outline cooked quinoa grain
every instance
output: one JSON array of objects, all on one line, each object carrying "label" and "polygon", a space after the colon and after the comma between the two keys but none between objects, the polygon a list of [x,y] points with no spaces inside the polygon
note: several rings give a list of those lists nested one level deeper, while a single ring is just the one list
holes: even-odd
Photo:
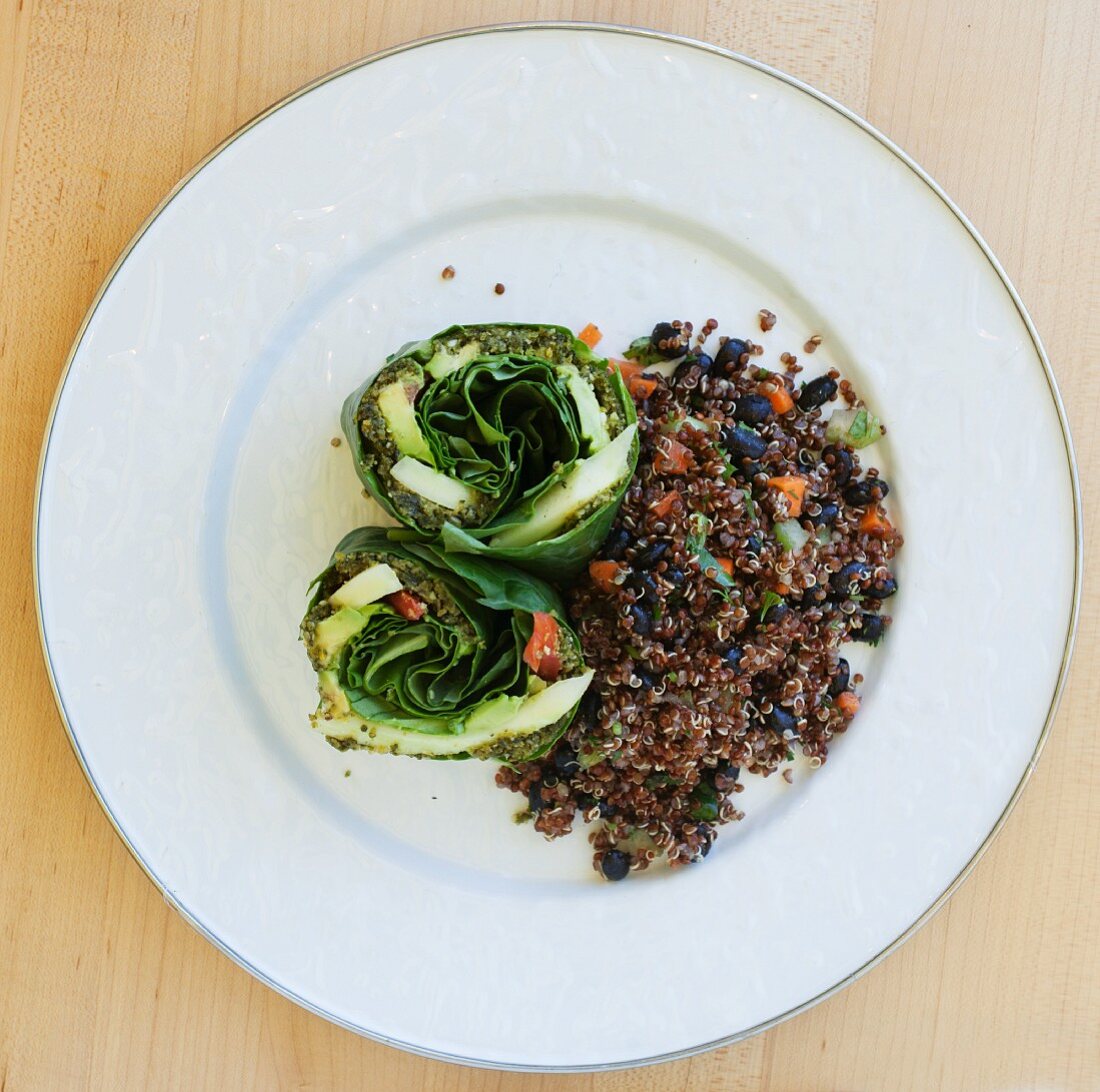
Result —
[{"label": "cooked quinoa grain", "polygon": [[[593,825],[594,868],[608,879],[620,879],[662,857],[674,867],[705,858],[721,825],[744,817],[735,802],[746,774],[771,775],[800,751],[814,768],[826,762],[829,740],[848,727],[859,705],[842,647],[848,640],[880,640],[891,622],[885,608],[898,587],[890,565],[902,541],[881,504],[890,489],[874,469],[863,471],[858,450],[826,439],[826,419],[833,405],[858,405],[858,396],[836,369],[796,389],[797,359],[785,352],[779,372],[764,370],[749,339],[722,339],[739,350],[728,367],[714,367],[703,340],[638,404],[641,457],[618,518],[586,576],[565,592],[569,612],[595,679],[567,733],[544,759],[499,770],[497,783],[527,797],[535,828],[550,838],[569,833],[578,816]],[[667,347],[680,333],[688,346],[691,324],[668,323]],[[709,319],[703,328],[710,336],[718,325]]]}]

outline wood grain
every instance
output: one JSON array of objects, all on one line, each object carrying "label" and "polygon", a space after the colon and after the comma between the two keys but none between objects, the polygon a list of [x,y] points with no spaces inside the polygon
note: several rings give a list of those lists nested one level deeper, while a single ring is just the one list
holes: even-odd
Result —
[{"label": "wood grain", "polygon": [[889,961],[829,1002],[748,1043],[656,1069],[598,1076],[548,1077],[483,1073],[409,1057],[330,1026],[258,984],[195,934],[167,907],[119,842],[91,795],[57,721],[40,659],[30,587],[30,519],[41,430],[65,353],[95,289],[126,239],[172,183],[209,148],[269,102],[326,70],[384,45],[454,27],[521,18],[574,18],[641,24],[713,40],[788,70],[864,112],[941,181],[990,241],[1030,307],[1050,352],[1074,426],[1086,503],[1086,551],[1095,554],[1100,490],[1100,448],[1093,425],[1100,411],[1100,23],[1093,0],[542,0],[523,4],[506,0],[309,0],[267,5],[251,0],[1,0],[0,17],[0,490],[7,511],[0,525],[0,801],[0,1090],[55,1088],[339,1088],[451,1090],[647,1090],[1100,1088],[1100,674],[1100,592],[1087,587],[1075,667],[1058,722],[1032,785],[993,848],[945,911]]}]

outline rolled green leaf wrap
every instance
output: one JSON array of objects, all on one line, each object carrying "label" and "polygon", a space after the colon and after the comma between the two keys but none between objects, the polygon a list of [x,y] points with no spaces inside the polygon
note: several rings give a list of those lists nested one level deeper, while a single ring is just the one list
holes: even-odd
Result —
[{"label": "rolled green leaf wrap", "polygon": [[425,341],[406,345],[389,359],[377,375],[350,394],[343,407],[342,422],[361,482],[386,509],[417,536],[442,541],[443,549],[498,558],[557,580],[581,570],[606,536],[634,471],[638,452],[636,410],[619,373],[565,328],[545,325],[501,324],[452,327]]},{"label": "rolled green leaf wrap", "polygon": [[[320,703],[311,723],[335,746],[425,757],[481,757],[513,762],[537,757],[550,748],[566,728],[592,677],[556,593],[541,581],[501,563],[461,554],[449,554],[427,544],[394,542],[383,528],[360,528],[341,540],[324,572],[317,578],[300,632],[318,679]],[[536,630],[548,639],[532,642]]]}]

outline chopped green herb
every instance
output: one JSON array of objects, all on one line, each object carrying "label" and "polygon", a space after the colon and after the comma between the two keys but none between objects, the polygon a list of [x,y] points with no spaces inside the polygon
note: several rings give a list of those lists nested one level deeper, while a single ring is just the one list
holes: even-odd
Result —
[{"label": "chopped green herb", "polygon": [[706,821],[715,822],[719,817],[719,801],[718,794],[713,784],[707,781],[701,781],[695,788],[690,795],[692,806],[689,813],[692,818],[698,821]]},{"label": "chopped green herb", "polygon": [[616,722],[611,728],[612,734],[617,737],[621,737],[623,734],[623,727],[620,722]]},{"label": "chopped green herb", "polygon": [[764,594],[759,618],[762,622],[766,615],[771,608],[784,602],[784,598],[772,590],[768,589]]},{"label": "chopped green herb", "polygon": [[587,750],[582,747],[578,754],[578,763],[584,769],[588,769],[604,760],[605,756],[601,749],[597,748]]},{"label": "chopped green herb", "polygon": [[795,757],[794,750],[788,749],[786,753],[786,761],[790,762],[794,761]]},{"label": "chopped green herb", "polygon": [[744,495],[746,511],[751,519],[756,519],[757,514],[754,500],[750,489],[746,487],[742,491]]}]

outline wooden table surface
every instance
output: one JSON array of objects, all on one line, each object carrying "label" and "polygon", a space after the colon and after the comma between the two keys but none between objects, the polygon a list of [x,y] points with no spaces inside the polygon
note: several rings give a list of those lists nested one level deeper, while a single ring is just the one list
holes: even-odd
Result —
[{"label": "wooden table surface", "polygon": [[1072,678],[1038,772],[998,840],[948,907],[901,950],[851,988],[790,1022],[740,1045],[660,1068],[598,1076],[514,1076],[459,1068],[408,1056],[329,1025],[259,984],[192,931],[163,901],[117,838],[86,785],[54,709],[40,657],[31,587],[30,529],[34,480],[43,425],[64,358],[84,311],[119,250],[168,188],[210,148],[261,108],[322,72],[381,47],[450,28],[525,18],[570,18],[632,23],[704,38],[757,57],[814,84],[864,115],[918,159],[961,205],[1005,264],[1045,339],[1074,428],[1085,497],[1087,553],[1095,547],[1100,489],[1100,20],[1095,0],[542,0],[309,0],[267,5],[248,0],[0,0],[0,496],[9,510],[0,529],[0,869],[0,1089],[135,1088],[601,1089],[1098,1089],[1100,1074],[1100,591],[1087,587]]}]

